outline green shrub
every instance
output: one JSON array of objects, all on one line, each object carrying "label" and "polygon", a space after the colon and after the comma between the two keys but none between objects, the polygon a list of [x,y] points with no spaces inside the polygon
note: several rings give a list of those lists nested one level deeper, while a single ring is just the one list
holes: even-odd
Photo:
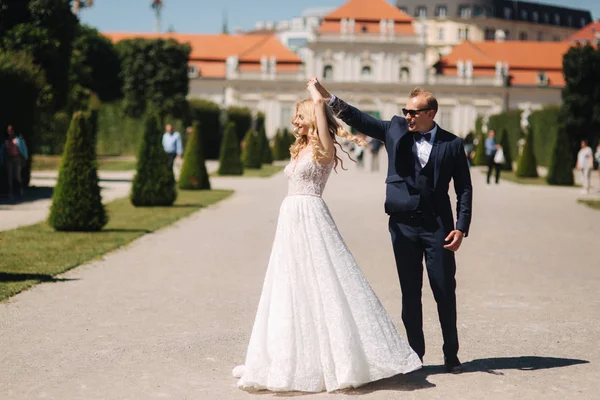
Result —
[{"label": "green shrub", "polygon": [[263,142],[261,137],[256,130],[250,129],[247,133],[245,137],[243,150],[242,157],[244,168],[255,169],[260,169],[262,165]]},{"label": "green shrub", "polygon": [[560,106],[549,106],[535,112],[534,110],[528,118],[529,124],[532,128],[533,135],[535,139],[535,153],[538,164],[544,166],[549,166],[557,136],[560,114]]},{"label": "green shrub", "polygon": [[99,231],[105,226],[108,220],[102,201],[97,173],[94,135],[91,121],[82,112],[75,112],[67,136],[67,140],[61,163],[58,180],[54,190],[49,219],[49,224],[55,229],[61,231]]},{"label": "green shrub", "polygon": [[270,143],[265,131],[264,126],[259,132],[260,137],[261,135],[262,149],[262,153],[261,157],[263,165],[264,164],[272,164],[273,162],[273,154],[272,152]]},{"label": "green shrub", "polygon": [[482,132],[478,137],[478,141],[473,159],[473,164],[477,166],[487,165],[487,158],[485,152],[485,143],[486,137]]},{"label": "green shrub", "polygon": [[218,159],[220,151],[221,135],[221,125],[220,121],[221,111],[218,104],[207,100],[199,99],[189,100],[191,119],[200,122],[202,143],[205,153],[205,159]]},{"label": "green shrub", "polygon": [[240,147],[236,131],[235,123],[229,122],[226,127],[221,146],[218,174],[221,175],[242,175],[244,170],[240,152]]},{"label": "green shrub", "polygon": [[234,122],[238,140],[240,143],[244,138],[247,132],[252,126],[252,112],[249,108],[245,107],[240,107],[232,106],[227,109],[227,117],[229,122]]},{"label": "green shrub", "polygon": [[131,203],[135,206],[169,206],[173,204],[176,199],[177,194],[173,170],[169,167],[168,156],[164,151],[162,144],[162,138],[161,133],[158,127],[158,120],[156,116],[151,115],[146,118],[144,137],[139,150],[137,160],[137,170],[134,178],[130,197]]},{"label": "green shrub", "polygon": [[521,115],[522,111],[517,109],[513,109],[489,117],[488,124],[488,130],[495,130],[497,139],[500,133],[506,130],[508,135],[509,149],[510,154],[518,154],[518,141],[522,138],[521,125]]},{"label": "green shrub", "polygon": [[202,137],[200,129],[200,123],[194,122],[192,131],[185,149],[183,165],[181,171],[178,184],[180,189],[189,190],[206,190],[211,189],[209,178],[206,167],[205,162]]},{"label": "green shrub", "polygon": [[512,171],[513,167],[512,164],[513,158],[512,160],[511,148],[507,131],[504,129],[501,133],[501,135],[499,143],[502,147],[503,153],[505,158],[505,162],[501,168],[504,171]]},{"label": "green shrub", "polygon": [[532,133],[531,128],[529,128],[522,154],[519,158],[516,169],[515,174],[516,176],[521,177],[534,178],[538,177],[536,159],[534,151],[534,138]]},{"label": "green shrub", "polygon": [[557,136],[555,142],[546,180],[548,184],[552,185],[573,186],[574,184],[573,169],[572,170],[573,161],[570,138],[566,131],[564,125],[558,128]]},{"label": "green shrub", "polygon": [[290,149],[291,145],[295,142],[295,137],[291,134],[287,128],[283,128],[282,135],[282,139],[280,142],[281,149],[280,150],[282,158],[282,160],[289,160],[290,158]]}]

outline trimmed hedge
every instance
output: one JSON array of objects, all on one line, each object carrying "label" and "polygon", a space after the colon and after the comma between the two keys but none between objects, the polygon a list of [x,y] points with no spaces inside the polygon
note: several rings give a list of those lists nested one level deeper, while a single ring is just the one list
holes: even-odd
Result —
[{"label": "trimmed hedge", "polygon": [[536,159],[534,149],[534,136],[530,127],[528,130],[528,132],[522,154],[519,158],[517,165],[515,173],[516,176],[521,177],[534,178],[538,177]]},{"label": "trimmed hedge", "polygon": [[191,134],[185,149],[183,165],[180,173],[178,185],[180,189],[189,190],[206,190],[211,189],[209,178],[205,163],[202,135],[201,134],[199,122],[194,122]]},{"label": "trimmed hedge", "polygon": [[221,111],[219,105],[211,101],[200,99],[189,100],[190,114],[191,120],[199,122],[202,131],[200,136],[202,140],[202,144],[204,151],[205,159],[215,160],[219,158],[221,139]]},{"label": "trimmed hedge", "polygon": [[67,139],[56,186],[54,190],[48,223],[55,229],[59,231],[99,231],[107,224],[108,218],[102,202],[96,165],[95,138],[92,116],[87,116],[80,112],[75,112],[67,135]]},{"label": "trimmed hedge", "polygon": [[546,180],[549,185],[574,186],[574,179],[572,166],[574,165],[573,154],[571,147],[571,141],[564,125],[561,125],[558,130],[556,138]]},{"label": "trimmed hedge", "polygon": [[512,154],[507,131],[503,130],[501,133],[500,139],[498,143],[501,145],[505,159],[505,163],[500,167],[504,171],[513,171],[512,161],[513,162]]},{"label": "trimmed hedge", "polygon": [[130,198],[131,202],[134,206],[171,206],[176,199],[177,195],[175,180],[172,168],[169,167],[168,156],[165,152],[162,146],[162,136],[158,126],[158,120],[156,116],[151,115],[146,118],[144,137],[139,150],[137,160],[137,170],[133,181]]},{"label": "trimmed hedge", "polygon": [[544,166],[549,166],[551,161],[553,151],[557,138],[560,113],[560,106],[549,106],[539,110],[535,111],[531,113],[528,119],[530,125],[535,139],[535,153],[538,164]]},{"label": "trimmed hedge", "polygon": [[238,140],[240,143],[244,138],[248,130],[251,129],[253,120],[252,116],[252,112],[249,108],[245,107],[240,107],[232,106],[227,109],[227,117],[229,122],[234,122]]},{"label": "trimmed hedge", "polygon": [[488,122],[488,130],[494,130],[498,139],[500,133],[506,130],[508,135],[509,149],[510,154],[514,155],[518,155],[518,141],[522,138],[521,125],[521,110],[512,109],[502,113],[490,116]]},{"label": "trimmed hedge", "polygon": [[262,138],[255,129],[250,129],[247,133],[244,140],[244,144],[242,156],[242,160],[245,168],[252,169],[260,169],[262,166],[262,161],[263,145]]},{"label": "trimmed hedge", "polygon": [[229,122],[226,127],[222,143],[221,144],[221,148],[218,173],[220,175],[242,175],[244,170],[240,152],[240,146],[237,135],[235,123]]}]

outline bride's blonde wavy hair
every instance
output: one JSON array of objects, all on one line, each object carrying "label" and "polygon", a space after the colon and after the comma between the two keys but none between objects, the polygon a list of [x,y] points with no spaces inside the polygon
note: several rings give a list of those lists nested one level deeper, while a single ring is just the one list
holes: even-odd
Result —
[{"label": "bride's blonde wavy hair", "polygon": [[[314,104],[312,100],[308,99],[297,103],[296,108],[296,112],[292,120],[292,123],[298,114],[303,115],[303,120],[307,122],[309,133],[308,135],[300,135],[296,127],[293,132],[296,140],[290,147],[290,153],[293,159],[308,145],[312,145],[312,152],[313,160],[317,162],[323,159],[327,156],[319,139]],[[341,163],[341,168],[345,170],[343,161],[337,154],[336,144],[354,163],[355,161],[336,139],[336,135],[342,137],[360,146],[367,147],[367,142],[345,130],[333,114],[330,107],[326,107],[326,115],[329,133],[334,143],[334,157],[335,161],[334,168],[337,173],[337,169],[338,162]]]}]

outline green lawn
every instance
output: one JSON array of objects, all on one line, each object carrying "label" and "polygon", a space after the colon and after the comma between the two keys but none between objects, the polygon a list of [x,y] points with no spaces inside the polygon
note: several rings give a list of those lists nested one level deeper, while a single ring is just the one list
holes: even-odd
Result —
[{"label": "green lawn", "polygon": [[578,199],[578,202],[587,206],[591,208],[596,210],[600,210],[600,200],[582,199]]},{"label": "green lawn", "polygon": [[0,232],[0,301],[5,299],[40,282],[54,282],[56,275],[101,256],[124,245],[145,234],[155,231],[195,212],[230,196],[234,192],[226,190],[213,190],[209,191],[180,191],[174,207],[134,208],[127,198],[115,200],[106,205],[111,219],[103,231],[94,233],[64,232],[56,232],[45,223]]},{"label": "green lawn", "polygon": [[[264,164],[261,169],[244,169],[243,177],[270,177],[278,173],[285,168],[284,166],[276,165],[272,165]],[[211,176],[218,177],[219,176],[216,172],[209,175]],[[227,177],[226,175],[222,177]],[[231,177],[236,177],[235,175]]]},{"label": "green lawn", "polygon": [[[98,169],[105,171],[121,171],[136,170],[136,162],[134,159],[119,157],[103,157],[98,157]],[[33,158],[32,170],[36,171],[43,170],[58,170],[61,162],[61,156],[35,155]]]}]

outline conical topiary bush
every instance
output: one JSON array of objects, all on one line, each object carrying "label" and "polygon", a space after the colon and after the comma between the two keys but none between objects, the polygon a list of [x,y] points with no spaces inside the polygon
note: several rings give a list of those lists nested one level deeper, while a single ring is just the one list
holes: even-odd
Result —
[{"label": "conical topiary bush", "polygon": [[281,153],[281,149],[282,147],[281,142],[282,138],[282,134],[280,129],[278,129],[273,139],[272,149],[273,159],[278,161],[283,160],[283,156]]},{"label": "conical topiary bush", "polygon": [[530,126],[529,127],[525,143],[522,154],[518,161],[517,166],[515,173],[516,176],[521,177],[534,178],[538,177],[537,168],[537,164],[535,155],[534,150],[534,142],[533,133]]},{"label": "conical topiary bush", "polygon": [[272,164],[273,162],[273,153],[264,127],[264,125],[260,131],[259,129],[259,136],[261,137],[262,145],[262,153],[261,157],[262,161],[262,164]]},{"label": "conical topiary bush", "polygon": [[294,143],[295,139],[295,137],[291,134],[287,128],[283,128],[282,134],[282,138],[280,142],[281,149],[280,147],[281,160],[286,160],[290,159],[290,148],[293,143]]},{"label": "conical topiary bush", "polygon": [[83,112],[75,112],[67,134],[67,138],[63,154],[57,183],[54,190],[48,223],[55,229],[61,231],[99,231],[107,224],[108,218],[102,202],[96,165],[95,136],[91,125],[92,123]]},{"label": "conical topiary bush", "polygon": [[209,178],[205,164],[204,151],[199,122],[194,122],[192,130],[185,149],[183,165],[180,173],[178,185],[180,189],[189,190],[207,190],[211,188]]},{"label": "conical topiary bush", "polygon": [[504,128],[500,139],[500,143],[505,159],[505,163],[500,167],[504,171],[512,171],[512,159],[509,140],[508,136],[508,132]]},{"label": "conical topiary bush", "polygon": [[571,149],[571,143],[564,126],[560,126],[557,132],[557,136],[553,150],[546,180],[548,184],[552,185],[573,186],[574,184],[573,167],[573,161]]},{"label": "conical topiary bush", "polygon": [[479,166],[486,165],[487,165],[487,158],[485,152],[485,135],[481,134],[478,139],[478,141],[473,159],[473,165]]},{"label": "conical topiary bush", "polygon": [[158,125],[158,119],[153,115],[146,117],[144,136],[138,153],[137,162],[137,170],[134,178],[130,197],[131,203],[135,206],[169,206],[173,204],[177,196],[176,186],[173,171],[169,166],[168,156],[164,151],[161,140],[161,134]]},{"label": "conical topiary bush", "polygon": [[218,174],[221,175],[242,175],[244,170],[243,164],[241,159],[240,148],[235,126],[235,123],[229,122],[226,127],[223,139],[221,145]]},{"label": "conical topiary bush", "polygon": [[242,157],[244,168],[253,169],[260,169],[262,165],[262,146],[263,148],[262,139],[256,130],[250,129],[245,136],[243,154],[242,152]]}]

